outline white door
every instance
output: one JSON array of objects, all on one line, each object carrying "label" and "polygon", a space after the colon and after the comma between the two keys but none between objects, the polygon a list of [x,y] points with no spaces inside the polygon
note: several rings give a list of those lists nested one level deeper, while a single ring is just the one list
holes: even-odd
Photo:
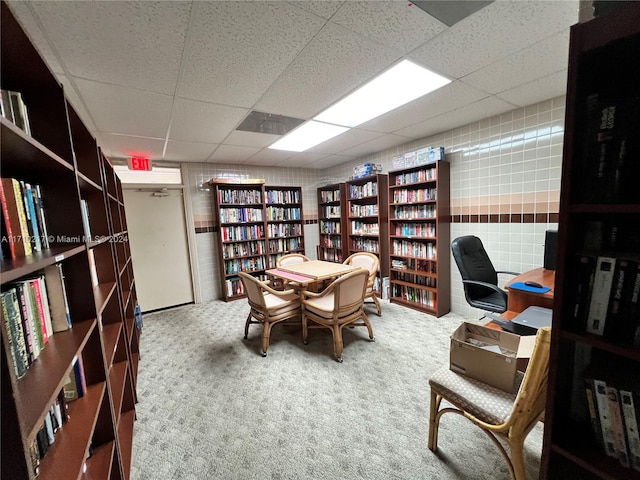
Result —
[{"label": "white door", "polygon": [[149,191],[128,190],[124,189],[123,194],[138,302],[143,312],[194,302],[185,217],[183,204],[182,189],[169,189],[160,193]]}]

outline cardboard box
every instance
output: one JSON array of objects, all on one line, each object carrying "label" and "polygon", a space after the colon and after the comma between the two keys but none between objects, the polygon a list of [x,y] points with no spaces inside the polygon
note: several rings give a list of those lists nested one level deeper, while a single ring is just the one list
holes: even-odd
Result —
[{"label": "cardboard box", "polygon": [[515,382],[518,358],[530,358],[535,342],[535,336],[520,336],[512,333],[465,322],[451,334],[450,363],[450,370],[465,375],[509,392],[516,392]]},{"label": "cardboard box", "polygon": [[397,156],[393,157],[392,162],[392,168],[395,169],[401,169],[405,167],[405,160],[404,155],[400,155],[402,156]]}]

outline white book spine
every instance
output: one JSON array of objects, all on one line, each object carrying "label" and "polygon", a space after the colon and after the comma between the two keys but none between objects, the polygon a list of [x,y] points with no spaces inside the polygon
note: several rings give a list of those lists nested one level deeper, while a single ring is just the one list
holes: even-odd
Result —
[{"label": "white book spine", "polygon": [[607,386],[607,393],[609,400],[609,406],[611,429],[614,442],[617,453],[617,457],[621,465],[628,468],[630,466],[628,457],[628,453],[625,436],[625,428],[623,422],[622,414],[619,401],[619,396],[617,388],[611,386]]},{"label": "white book spine", "polygon": [[594,386],[596,394],[596,400],[602,431],[604,447],[607,455],[616,458],[618,457],[618,453],[615,447],[615,443],[611,427],[609,401],[607,393],[607,387],[606,382],[594,379]]},{"label": "white book spine", "polygon": [[612,257],[598,257],[597,261],[587,322],[587,331],[598,335],[603,335],[609,303],[609,298],[612,286],[615,268],[616,259]]},{"label": "white book spine", "polygon": [[619,389],[621,407],[628,441],[630,463],[633,468],[640,471],[640,435],[638,431],[638,423],[632,391]]}]

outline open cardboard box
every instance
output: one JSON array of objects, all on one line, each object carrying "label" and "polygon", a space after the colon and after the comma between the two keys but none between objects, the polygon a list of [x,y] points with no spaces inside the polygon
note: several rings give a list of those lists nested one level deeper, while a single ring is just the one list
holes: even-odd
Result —
[{"label": "open cardboard box", "polygon": [[494,329],[466,322],[464,322],[451,334],[450,363],[450,370],[465,375],[509,392],[515,392],[517,388],[515,381],[517,369],[517,359],[527,359],[531,357],[535,341],[535,336],[521,336],[508,332]]}]

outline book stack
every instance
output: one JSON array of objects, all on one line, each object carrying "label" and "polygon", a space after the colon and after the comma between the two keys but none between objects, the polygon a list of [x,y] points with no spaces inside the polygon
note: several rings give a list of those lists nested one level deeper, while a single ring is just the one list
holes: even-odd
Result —
[{"label": "book stack", "polygon": [[593,363],[584,370],[584,381],[589,417],[595,441],[604,451],[607,455],[618,460],[622,466],[640,471],[640,438],[638,430],[638,418],[640,418],[640,385],[637,374],[619,367],[608,367],[601,363]]},{"label": "book stack", "polygon": [[29,135],[31,135],[31,130],[27,108],[23,100],[22,94],[19,92],[1,89],[0,92],[1,101],[0,102],[0,114],[16,125],[19,128]]},{"label": "book stack", "polygon": [[34,185],[12,178],[0,178],[0,202],[2,209],[2,258],[8,258],[15,259],[19,257],[28,256],[45,249],[49,248],[49,238],[45,219],[41,189],[39,185]]},{"label": "book stack", "polygon": [[11,283],[7,289],[1,293],[2,310],[8,337],[9,348],[15,373],[17,378],[24,376],[27,370],[38,358],[47,345],[54,333],[67,330],[71,327],[71,322],[61,265],[57,264],[46,267],[43,275]]}]

